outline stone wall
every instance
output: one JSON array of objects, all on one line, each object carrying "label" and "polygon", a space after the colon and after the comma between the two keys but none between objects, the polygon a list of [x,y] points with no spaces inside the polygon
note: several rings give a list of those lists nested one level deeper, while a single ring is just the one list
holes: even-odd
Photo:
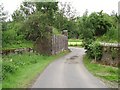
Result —
[{"label": "stone wall", "polygon": [[51,53],[51,49],[52,45],[50,37],[49,39],[45,38],[38,38],[36,41],[35,45],[34,46],[34,51],[40,54],[50,55]]},{"label": "stone wall", "polygon": [[52,55],[62,52],[60,51],[68,50],[68,41],[67,30],[64,30],[61,35],[56,35],[52,34],[48,37],[50,38],[39,38],[37,39],[35,44],[34,49],[37,53],[48,55]]},{"label": "stone wall", "polygon": [[53,35],[52,38],[52,45],[51,50],[52,48],[51,54],[56,54],[60,52],[68,49],[68,41],[67,36],[63,35]]},{"label": "stone wall", "polygon": [[106,65],[117,66],[120,64],[120,48],[119,44],[107,43],[103,43],[105,44],[101,43],[102,49],[102,57],[101,62]]},{"label": "stone wall", "polygon": [[4,55],[13,54],[21,54],[25,52],[33,52],[33,48],[18,48],[16,49],[10,49],[4,50],[0,50],[0,55]]}]

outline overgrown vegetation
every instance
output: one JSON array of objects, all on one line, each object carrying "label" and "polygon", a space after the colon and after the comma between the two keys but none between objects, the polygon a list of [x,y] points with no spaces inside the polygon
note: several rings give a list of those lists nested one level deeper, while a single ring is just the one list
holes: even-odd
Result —
[{"label": "overgrown vegetation", "polygon": [[98,60],[100,60],[102,56],[102,48],[98,42],[92,42],[92,43],[88,45],[85,49],[87,49],[86,54],[87,52],[87,54],[90,58],[95,60],[95,62]]},{"label": "overgrown vegetation", "polygon": [[111,84],[114,86],[117,86],[118,80],[118,76],[119,76],[118,72],[118,68],[116,67],[107,66],[99,64],[93,63],[92,64],[90,59],[87,55],[85,56],[84,57],[84,62],[83,60],[84,64],[89,71],[94,75],[98,77],[111,82],[115,84]]},{"label": "overgrown vegetation", "polygon": [[87,14],[88,12],[86,11],[84,15],[83,16],[83,17],[78,18],[78,23],[80,24],[78,24],[80,32],[80,34],[83,40],[83,44],[85,48],[87,51],[86,53],[88,54],[89,58],[91,58],[95,60],[96,62],[96,60],[100,60],[102,55],[101,48],[99,44],[99,42],[117,42],[118,40],[118,36],[117,32],[118,34],[117,21],[118,20],[117,17],[118,17],[117,14],[115,14],[111,15],[111,16],[107,14],[102,11],[98,12],[94,12],[89,15]]},{"label": "overgrown vegetation", "polygon": [[[72,8],[70,3],[50,2],[23,2],[20,6],[12,15],[12,20],[6,21],[7,16],[2,5],[0,5],[1,9],[0,10],[1,11],[0,16],[0,22],[2,25],[2,49],[21,48],[29,47],[33,47],[33,45],[37,39],[38,38],[49,38],[48,32],[50,34],[59,34],[64,30],[68,30],[69,45],[73,46],[77,46],[81,45],[85,47],[87,55],[89,56],[90,60],[93,59],[96,61],[101,59],[101,47],[98,42],[117,42],[119,38],[118,35],[118,27],[116,23],[120,21],[120,17],[116,14],[114,13],[110,15],[109,15],[103,11],[98,12],[94,12],[89,15],[88,16],[88,11],[84,11],[86,12],[81,16],[76,17],[75,13],[76,10]],[[29,54],[21,55],[14,55],[6,56],[2,59],[4,59],[3,64],[3,76],[4,82],[3,87],[10,87],[10,84],[12,84],[11,87],[19,87],[21,84],[22,88],[29,80],[32,80],[35,75],[37,75],[40,67],[40,71],[44,70],[42,69],[54,58],[48,59],[51,57],[44,56],[28,53]],[[106,68],[106,73],[108,69],[108,73],[114,75],[112,76],[100,76],[109,79],[117,81],[116,80],[116,71],[111,70],[109,73],[109,69]],[[86,67],[93,67],[94,69],[99,71],[98,67],[102,69],[104,67],[94,64],[90,64],[89,60],[87,58],[86,63],[89,65]],[[34,73],[30,78],[26,79],[27,75],[30,75],[30,71],[34,70],[32,71],[37,70]],[[114,50],[113,51],[113,58],[114,58],[116,54]],[[59,8],[58,3],[61,5],[61,9]],[[52,28],[52,32],[51,29],[46,29],[48,28]],[[24,84],[21,82],[25,82]],[[97,71],[94,72],[97,73]],[[10,78],[7,77],[9,76]],[[25,79],[26,81],[23,80]],[[16,81],[19,80],[18,82]]]},{"label": "overgrown vegetation", "polygon": [[[48,35],[45,34],[52,31],[50,31],[45,28],[51,26],[57,34],[63,30],[68,30],[68,37],[69,39],[73,38],[78,39],[83,39],[83,42],[86,43],[85,47],[90,40],[96,41],[94,40],[102,41],[113,42],[117,42],[118,37],[117,24],[118,18],[117,14],[114,13],[110,15],[107,14],[102,11],[98,12],[94,12],[89,15],[88,16],[88,11],[84,11],[86,12],[80,17],[81,16],[76,17],[75,14],[75,9],[72,8],[70,3],[65,3],[63,4],[59,2],[60,6],[61,4],[61,10],[58,6],[58,2],[45,2],[47,3],[41,2],[36,2],[38,3],[32,2],[23,2],[19,8],[12,14],[12,21],[5,21],[6,18],[5,18],[1,21],[2,25],[3,37],[3,48],[5,47],[12,46],[13,43],[15,45],[24,43],[27,41],[33,41],[34,44],[34,41],[39,37],[44,38],[48,36]],[[3,16],[5,16],[5,14],[4,10],[0,11],[4,13]]]},{"label": "overgrown vegetation", "polygon": [[16,54],[5,56],[3,56],[2,63],[2,69],[3,75],[2,73],[3,84],[3,88],[27,88],[37,76],[37,75],[41,73],[49,63],[60,57],[64,55],[69,52],[64,51],[66,52],[61,53],[57,55],[49,56],[45,56],[33,53],[25,53],[21,55]]},{"label": "overgrown vegetation", "polygon": [[118,29],[114,27],[113,27],[109,29],[109,31],[102,36],[98,38],[97,37],[97,41],[105,42],[112,43],[118,43]]}]

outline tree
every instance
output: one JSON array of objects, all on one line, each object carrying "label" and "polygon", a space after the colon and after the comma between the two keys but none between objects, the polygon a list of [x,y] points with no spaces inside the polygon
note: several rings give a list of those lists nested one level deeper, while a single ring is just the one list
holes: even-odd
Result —
[{"label": "tree", "polygon": [[78,18],[77,20],[79,31],[81,38],[85,40],[85,41],[89,41],[86,39],[94,39],[94,31],[91,27],[90,28],[91,24],[89,21],[89,17],[86,12],[86,10],[83,16]]},{"label": "tree", "polygon": [[76,16],[76,9],[73,8],[70,2],[61,3],[63,2],[59,3],[61,8],[60,7],[60,12],[64,14],[63,15],[67,17],[69,19],[74,20]]},{"label": "tree", "polygon": [[63,15],[61,12],[57,12],[55,15],[54,19],[53,26],[57,28],[61,31],[61,30],[66,29],[66,25],[68,21],[69,20],[65,17]]},{"label": "tree", "polygon": [[[5,31],[7,27],[7,23],[6,20],[8,17],[8,12],[4,10],[4,8],[3,4],[0,4],[0,25],[1,23],[0,27],[1,25],[0,29],[3,31]],[[1,32],[0,31],[0,33],[1,33]]]},{"label": "tree", "polygon": [[91,23],[90,28],[94,30],[94,35],[97,36],[101,36],[107,32],[112,26],[110,19],[110,16],[104,13],[103,12],[102,10],[101,12],[95,13],[95,12],[90,15],[88,19],[90,20],[87,22]]},{"label": "tree", "polygon": [[24,17],[22,13],[18,10],[16,10],[12,15],[12,17],[13,21],[17,21],[17,22],[25,20],[24,19]]},{"label": "tree", "polygon": [[65,30],[64,29],[68,30],[68,35],[69,33],[68,38],[78,38],[78,37],[77,33],[78,35],[77,30],[78,32],[76,21],[75,23],[76,18],[75,14],[76,16],[76,10],[72,7],[70,3],[63,3],[59,2],[59,5],[60,7],[58,11],[55,15],[55,23],[54,21],[55,27],[56,27],[61,30]]},{"label": "tree", "polygon": [[18,23],[21,22],[22,22],[21,28],[19,29],[18,34],[22,34],[21,35],[23,34],[25,39],[30,40],[31,40],[35,41],[36,39],[36,38],[40,37],[44,37],[46,33],[45,28],[45,27],[50,26],[54,26],[53,23],[54,25],[55,18],[55,14],[58,8],[57,3],[58,2],[43,2],[45,3],[41,2],[32,3],[30,2],[23,2],[20,7],[20,8],[15,11],[12,16],[13,20]]},{"label": "tree", "polygon": [[45,14],[39,13],[41,12],[37,12],[29,16],[27,20],[26,19],[22,26],[21,30],[21,34],[22,32],[27,40],[31,40],[36,41],[37,38],[39,37],[44,38],[42,37],[47,37],[47,33],[46,35],[47,32],[45,28],[48,26],[50,26],[50,23],[48,18],[47,20],[47,15]]},{"label": "tree", "polygon": [[8,15],[7,11],[4,10],[4,8],[3,4],[0,4],[0,22],[5,22],[6,18],[7,20],[7,15]]},{"label": "tree", "polygon": [[36,7],[36,11],[39,12],[40,12],[47,15],[47,17],[45,18],[49,19],[50,24],[53,25],[55,16],[55,14],[58,10],[58,2],[37,2],[35,3]]},{"label": "tree", "polygon": [[27,17],[35,12],[35,3],[31,2],[23,2],[20,6],[20,8],[15,11],[12,15],[13,22],[14,21],[18,21],[16,22],[21,21],[22,21],[26,19],[27,19]]}]

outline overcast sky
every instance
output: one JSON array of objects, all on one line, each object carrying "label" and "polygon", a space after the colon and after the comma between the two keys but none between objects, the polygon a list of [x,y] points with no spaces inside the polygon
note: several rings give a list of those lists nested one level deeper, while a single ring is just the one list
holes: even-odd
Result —
[{"label": "overcast sky", "polygon": [[[110,13],[114,10],[116,12],[118,12],[118,3],[120,0],[60,0],[58,1],[67,2],[71,2],[72,6],[76,9],[79,15],[83,15],[83,14],[85,11],[87,9],[89,13],[94,12],[94,11],[98,12],[102,10],[107,13],[110,14],[112,14]],[[0,3],[3,3],[5,8],[5,10],[6,10],[10,13],[8,14],[12,14],[14,10],[16,10],[22,2],[24,0],[0,0]]]}]

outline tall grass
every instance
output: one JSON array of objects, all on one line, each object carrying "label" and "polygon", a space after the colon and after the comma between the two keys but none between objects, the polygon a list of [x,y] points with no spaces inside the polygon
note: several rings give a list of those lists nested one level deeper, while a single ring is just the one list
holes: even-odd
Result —
[{"label": "tall grass", "polygon": [[43,56],[38,54],[32,53],[25,53],[21,55],[17,55],[13,54],[14,55],[4,56],[3,59],[3,75],[4,75],[2,87],[5,88],[27,88],[34,80],[45,68],[48,64],[61,56],[65,55],[68,52],[64,52],[57,55],[49,56]]},{"label": "tall grass", "polygon": [[87,57],[89,56],[84,56],[84,62],[83,60],[85,67],[86,65],[86,68],[96,76],[105,80],[109,80],[107,81],[118,83],[118,68],[110,66],[106,66],[98,64],[92,63],[91,64],[91,60]]}]

